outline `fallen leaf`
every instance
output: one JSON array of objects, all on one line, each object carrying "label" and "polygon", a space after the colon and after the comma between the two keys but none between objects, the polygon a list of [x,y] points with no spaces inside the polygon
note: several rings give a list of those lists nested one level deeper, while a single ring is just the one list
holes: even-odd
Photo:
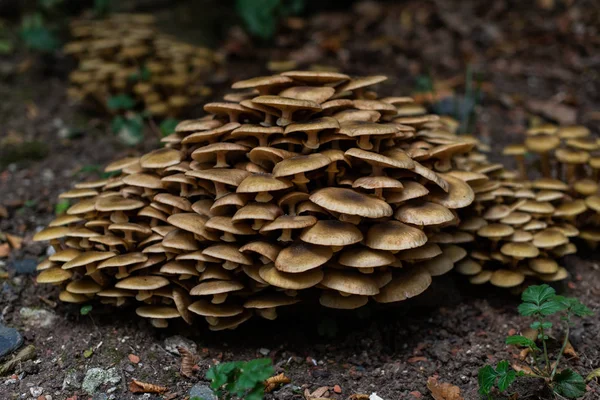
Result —
[{"label": "fallen leaf", "polygon": [[369,400],[369,397],[371,397],[367,394],[351,394],[353,395],[349,396],[348,400]]},{"label": "fallen leaf", "polygon": [[564,355],[570,356],[573,358],[578,359],[579,357],[574,348],[570,342],[571,341],[567,341],[567,343],[563,352]]},{"label": "fallen leaf", "polygon": [[83,353],[84,358],[90,358],[93,354],[94,352],[93,348],[86,349]]},{"label": "fallen leaf", "polygon": [[8,218],[8,210],[2,205],[0,205],[0,218]]},{"label": "fallen leaf", "polygon": [[525,360],[529,354],[531,350],[528,348],[521,350],[519,354],[519,359],[521,360]]},{"label": "fallen leaf", "polygon": [[427,382],[427,386],[431,393],[432,397],[436,400],[465,400],[461,395],[460,390],[457,386],[446,383],[442,383],[438,381],[436,377],[429,377]]},{"label": "fallen leaf", "polygon": [[518,372],[522,372],[526,374],[533,374],[533,372],[531,368],[529,366],[521,365],[515,363],[511,365],[514,370]]},{"label": "fallen leaf", "polygon": [[160,394],[165,392],[168,390],[166,387],[152,384],[143,382],[133,379],[129,385],[129,391],[133,393],[153,393]]},{"label": "fallen leaf", "polygon": [[594,379],[600,378],[600,368],[594,370],[586,377],[586,381],[588,381],[588,382]]},{"label": "fallen leaf", "polygon": [[163,395],[163,400],[172,400],[176,398],[179,394],[177,393],[165,393],[167,394]]},{"label": "fallen leaf", "polygon": [[22,246],[23,238],[15,235],[7,234],[6,235],[6,239],[12,248],[19,250]]},{"label": "fallen leaf", "polygon": [[265,393],[269,393],[276,389],[278,386],[286,384],[291,382],[291,379],[287,377],[284,373],[279,373],[281,374],[268,378],[265,382]]},{"label": "fallen leaf", "polygon": [[0,258],[7,257],[10,253],[10,247],[8,243],[2,243],[4,244],[0,244]]},{"label": "fallen leaf", "polygon": [[7,361],[2,365],[0,367],[0,376],[3,376],[10,372],[18,365],[26,361],[34,358],[36,354],[35,348],[33,345],[29,345],[21,350],[11,359]]},{"label": "fallen leaf", "polygon": [[419,356],[417,357],[412,357],[407,360],[407,362],[412,364],[417,362],[424,361],[424,362],[428,361],[426,357]]},{"label": "fallen leaf", "polygon": [[30,102],[26,104],[27,116],[30,119],[34,119],[38,117],[39,113],[38,108],[33,102]]},{"label": "fallen leaf", "polygon": [[321,387],[320,387],[313,392],[311,394],[308,389],[305,389],[304,396],[306,400],[313,400],[315,399],[324,397],[327,392],[328,392],[329,388],[330,387],[325,386]]},{"label": "fallen leaf", "polygon": [[181,375],[188,378],[192,377],[197,357],[193,354],[187,349],[181,346],[178,346],[177,349],[182,358],[181,362],[180,371]]},{"label": "fallen leaf", "polygon": [[138,364],[140,362],[140,358],[136,355],[132,354],[129,354],[128,357],[129,361],[133,363],[134,364]]},{"label": "fallen leaf", "polygon": [[415,398],[420,399],[424,396],[418,391],[413,391],[409,393]]}]

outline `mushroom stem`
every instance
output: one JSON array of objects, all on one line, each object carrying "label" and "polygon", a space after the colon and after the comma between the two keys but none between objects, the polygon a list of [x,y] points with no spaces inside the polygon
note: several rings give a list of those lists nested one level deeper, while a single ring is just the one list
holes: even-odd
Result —
[{"label": "mushroom stem", "polygon": [[277,239],[280,241],[284,242],[288,242],[292,241],[292,237],[291,236],[292,230],[290,229],[283,229],[282,232],[281,236]]},{"label": "mushroom stem", "polygon": [[144,301],[149,300],[152,296],[153,295],[151,291],[145,290],[140,290],[136,296],[136,300],[140,301]]},{"label": "mushroom stem", "polygon": [[357,225],[360,223],[361,219],[361,217],[357,215],[340,214],[339,219],[339,220],[344,222],[348,222],[352,224]]},{"label": "mushroom stem", "polygon": [[197,261],[195,269],[196,269],[196,271],[200,272],[200,273],[206,270],[206,266],[205,262],[201,261]]},{"label": "mushroom stem", "polygon": [[267,192],[260,192],[256,195],[255,199],[257,202],[266,203],[272,200],[273,198],[273,196]]},{"label": "mushroom stem", "polygon": [[222,264],[222,267],[227,270],[235,270],[239,265],[240,264],[227,260]]},{"label": "mushroom stem", "polygon": [[227,293],[221,293],[213,295],[212,301],[210,301],[214,304],[221,304],[225,302],[227,298]]},{"label": "mushroom stem", "polygon": [[163,319],[158,319],[155,318],[151,319],[151,324],[156,328],[166,328],[168,327],[168,323],[167,320]]},{"label": "mushroom stem", "polygon": [[260,309],[256,310],[257,314],[262,317],[269,320],[275,320],[277,317],[276,308],[267,308],[265,309]]},{"label": "mushroom stem", "polygon": [[228,194],[229,193],[226,188],[224,183],[218,182],[214,182],[215,190],[215,200],[217,200],[222,197]]},{"label": "mushroom stem", "polygon": [[340,171],[337,167],[337,162],[332,162],[326,169],[327,176],[328,182],[328,186],[334,186],[335,183],[335,179],[336,173]]},{"label": "mushroom stem", "polygon": [[520,176],[520,178],[524,180],[527,179],[527,172],[525,163],[525,159],[524,155],[515,155],[514,157],[517,165]]},{"label": "mushroom stem", "polygon": [[223,235],[219,238],[222,238],[220,239],[226,242],[236,242],[236,238],[235,237],[232,233],[228,232],[223,232]]},{"label": "mushroom stem", "polygon": [[319,149],[318,131],[308,131],[310,132],[306,132],[307,136],[307,140],[303,143],[307,148],[312,149]]},{"label": "mushroom stem", "polygon": [[374,268],[359,268],[359,271],[362,273],[366,274],[370,274],[374,273]]},{"label": "mushroom stem", "polygon": [[253,230],[259,231],[265,223],[265,221],[264,220],[256,219],[253,224],[252,227]]},{"label": "mushroom stem", "polygon": [[383,198],[383,188],[376,188],[374,194],[375,196],[379,198]]},{"label": "mushroom stem", "polygon": [[214,167],[215,168],[226,168],[230,166],[227,162],[226,157],[226,152],[224,151],[217,151],[216,154],[216,163]]},{"label": "mushroom stem", "polygon": [[219,318],[215,317],[208,316],[204,318],[206,319],[206,320],[209,325],[214,326],[218,324]]},{"label": "mushroom stem", "polygon": [[572,183],[575,180],[576,176],[576,164],[569,163],[566,167],[566,175],[567,181],[568,183]]},{"label": "mushroom stem", "polygon": [[117,274],[114,277],[120,280],[130,275],[129,274],[126,267],[124,266],[120,266],[119,265]]},{"label": "mushroom stem", "polygon": [[62,250],[62,245],[59,239],[52,239],[50,242],[51,247],[53,248],[55,252],[58,252]]},{"label": "mushroom stem", "polygon": [[541,153],[540,156],[541,168],[543,176],[547,178],[551,177],[551,167],[550,163],[549,154],[547,153]]},{"label": "mushroom stem", "polygon": [[292,123],[292,117],[293,111],[289,109],[282,109],[282,114],[280,118],[278,118],[276,122],[278,126],[286,126]]},{"label": "mushroom stem", "polygon": [[359,147],[364,150],[369,150],[373,149],[373,145],[370,141],[370,137],[368,135],[364,135],[359,137],[358,144]]},{"label": "mushroom stem", "polygon": [[306,183],[310,182],[310,180],[306,178],[304,172],[300,172],[302,173],[295,174],[294,179],[292,179],[292,182],[297,186],[299,190],[304,192],[308,192],[308,189]]}]

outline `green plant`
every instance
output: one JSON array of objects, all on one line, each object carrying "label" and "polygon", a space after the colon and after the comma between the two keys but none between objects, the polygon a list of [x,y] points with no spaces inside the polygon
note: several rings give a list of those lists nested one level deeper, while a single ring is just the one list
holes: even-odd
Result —
[{"label": "green plant", "polygon": [[60,47],[60,41],[54,32],[46,25],[44,17],[40,12],[36,12],[36,13],[24,16],[22,20],[19,32],[21,38],[25,46],[29,49],[44,52],[52,52]]},{"label": "green plant", "polygon": [[84,316],[89,314],[92,310],[93,309],[92,305],[85,305],[80,308],[80,314]]},{"label": "green plant", "polygon": [[223,363],[215,365],[208,370],[205,377],[211,381],[210,385],[220,399],[229,400],[229,399],[262,400],[264,396],[264,392],[265,386],[264,381],[274,374],[274,370],[271,359],[264,358],[245,362],[240,361]]},{"label": "green plant", "polygon": [[236,8],[237,12],[243,20],[251,34],[252,34],[262,39],[267,40],[272,38],[276,30],[278,21],[282,18],[299,13],[304,9],[305,4],[305,0],[236,0]]},{"label": "green plant", "polygon": [[[583,317],[593,315],[592,311],[575,298],[568,298],[557,295],[553,288],[545,284],[538,286],[531,286],[522,293],[522,303],[517,307],[520,315],[534,317],[534,322],[529,326],[537,332],[537,339],[541,341],[541,348],[537,345],[536,341],[521,335],[508,336],[505,344],[526,347],[532,356],[533,362],[530,372],[516,371],[504,360],[499,362],[495,368],[487,365],[480,369],[478,375],[479,393],[489,397],[492,390],[496,385],[500,392],[504,392],[518,377],[523,377],[543,379],[546,384],[554,393],[567,398],[577,398],[583,396],[586,390],[586,385],[582,376],[568,368],[559,372],[559,365],[563,354],[568,342],[572,317]],[[551,363],[547,344],[549,339],[548,331],[554,325],[544,318],[561,312],[561,319],[564,323],[565,333],[560,350],[554,363]]]},{"label": "green plant", "polygon": [[55,215],[60,215],[65,213],[70,206],[70,201],[67,199],[61,199],[56,203],[55,208]]},{"label": "green plant", "polygon": [[174,132],[176,127],[179,122],[180,121],[174,118],[166,118],[166,119],[162,121],[159,127],[161,135],[164,137]]}]

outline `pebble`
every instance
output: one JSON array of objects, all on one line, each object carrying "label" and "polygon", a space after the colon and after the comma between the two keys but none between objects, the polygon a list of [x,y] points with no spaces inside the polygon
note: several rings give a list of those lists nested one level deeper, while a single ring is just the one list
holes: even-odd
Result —
[{"label": "pebble", "polygon": [[54,312],[43,309],[33,308],[28,307],[24,307],[20,309],[20,314],[22,318],[24,323],[30,327],[37,328],[47,328],[53,325],[57,318],[56,314]]},{"label": "pebble", "polygon": [[23,343],[23,338],[17,330],[13,328],[7,327],[0,322],[0,358],[6,355],[11,353],[20,347]]},{"label": "pebble", "polygon": [[80,389],[81,387],[81,378],[79,373],[75,370],[68,370],[65,375],[62,385],[62,390],[75,389]]},{"label": "pebble", "polygon": [[264,356],[268,356],[270,352],[270,350],[266,348],[260,348],[259,351],[260,354]]},{"label": "pebble", "polygon": [[121,381],[121,377],[119,371],[114,367],[105,370],[101,368],[92,368],[87,371],[84,378],[81,386],[83,390],[89,394],[94,394],[99,387],[104,384],[116,384]]},{"label": "pebble", "polygon": [[92,398],[92,400],[108,400],[109,398],[107,394],[101,393],[97,393],[99,394],[95,394]]},{"label": "pebble", "polygon": [[34,387],[30,388],[30,392],[32,396],[37,398],[38,397],[42,395],[44,390],[43,388],[38,386],[39,387]]},{"label": "pebble", "polygon": [[30,275],[36,272],[37,263],[36,259],[26,258],[21,260],[16,260],[9,264],[9,268],[13,269],[17,275]]},{"label": "pebble", "polygon": [[197,347],[195,343],[191,340],[186,338],[179,335],[177,335],[166,338],[164,342],[165,349],[172,354],[179,355],[177,347],[182,347],[187,348],[190,352],[195,353],[197,352]]},{"label": "pebble", "polygon": [[374,392],[375,393],[373,393],[369,396],[369,400],[384,400]]},{"label": "pebble", "polygon": [[202,384],[198,383],[191,388],[189,393],[189,397],[192,398],[197,397],[204,400],[217,400],[217,398],[212,390],[209,386]]}]

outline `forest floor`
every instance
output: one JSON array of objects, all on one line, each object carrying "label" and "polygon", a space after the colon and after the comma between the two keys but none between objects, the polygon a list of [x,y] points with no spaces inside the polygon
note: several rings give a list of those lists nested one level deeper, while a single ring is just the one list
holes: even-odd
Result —
[{"label": "forest floor", "polygon": [[[518,298],[505,291],[470,286],[453,273],[436,280],[428,294],[396,307],[371,307],[355,312],[334,312],[309,306],[284,310],[276,321],[253,320],[234,331],[215,334],[200,326],[174,325],[159,331],[127,309],[118,311],[97,305],[88,316],[80,316],[79,307],[56,303],[58,290],[36,284],[32,269],[46,251],[46,245],[31,242],[32,235],[52,219],[58,194],[70,188],[74,182],[95,177],[109,161],[158,146],[158,135],[148,130],[144,144],[127,148],[110,133],[105,120],[88,116],[70,105],[66,96],[66,63],[60,57],[50,65],[34,55],[20,54],[0,61],[0,271],[2,324],[18,329],[27,345],[35,345],[35,356],[0,380],[0,399],[109,399],[166,398],[133,394],[127,388],[132,378],[167,387],[170,398],[185,399],[194,384],[206,384],[204,374],[215,361],[246,360],[266,356],[272,358],[277,373],[284,372],[293,383],[267,396],[277,399],[302,399],[322,386],[330,389],[322,396],[344,400],[354,393],[376,394],[385,400],[431,398],[426,383],[429,376],[459,386],[465,399],[477,399],[477,369],[502,359],[515,360],[519,351],[504,344],[505,335],[528,327],[528,322],[517,314]],[[381,88],[381,94],[411,95],[421,86],[435,87],[436,106],[450,113],[473,109],[477,118],[471,130],[496,150],[521,138],[528,125],[542,119],[566,124],[583,123],[595,132],[600,132],[600,34],[596,22],[600,12],[595,2],[556,2],[551,9],[505,0],[489,2],[455,1],[407,1],[400,5],[360,2],[349,10],[328,12],[284,22],[272,45],[257,45],[237,27],[233,27],[219,48],[226,52],[228,82],[267,73],[269,61],[294,61],[300,69],[311,65],[334,66],[351,75],[384,74],[390,78]],[[570,340],[579,356],[566,362],[584,376],[600,366],[600,254],[586,250],[561,261],[572,274],[558,289],[566,295],[575,296],[597,313],[576,325]],[[191,380],[178,375],[181,358],[165,349],[182,340],[199,355],[198,369]],[[100,368],[115,376],[99,386],[93,398],[80,385],[91,368]],[[469,69],[480,77],[482,97],[474,103],[465,91],[465,72]],[[515,387],[513,399],[549,399],[553,397],[534,385]],[[600,385],[590,381],[585,399],[600,399]],[[181,9],[155,10],[166,24]],[[227,90],[224,84],[215,88],[215,100]],[[181,31],[194,20],[177,19]],[[12,235],[12,246],[2,246],[4,235]]]}]

